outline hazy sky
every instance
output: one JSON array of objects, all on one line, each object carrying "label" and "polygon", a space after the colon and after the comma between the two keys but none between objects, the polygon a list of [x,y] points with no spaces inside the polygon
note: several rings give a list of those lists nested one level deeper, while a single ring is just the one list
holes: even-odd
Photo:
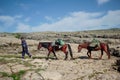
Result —
[{"label": "hazy sky", "polygon": [[88,30],[103,29],[116,28],[120,28],[120,0],[0,0],[0,32],[30,32],[49,31],[79,31]]}]

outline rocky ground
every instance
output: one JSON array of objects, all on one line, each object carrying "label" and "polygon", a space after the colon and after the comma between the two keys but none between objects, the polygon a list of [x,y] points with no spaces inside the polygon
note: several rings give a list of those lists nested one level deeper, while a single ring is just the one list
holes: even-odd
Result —
[{"label": "rocky ground", "polygon": [[[71,33],[67,34],[67,36],[67,38],[65,37],[66,35],[64,34],[61,35],[64,35],[62,38],[68,43],[71,45],[73,53],[75,60],[70,60],[70,55],[68,59],[69,60],[64,60],[64,53],[60,51],[56,53],[59,59],[60,60],[54,60],[53,54],[50,55],[50,59],[48,60],[45,59],[47,55],[47,50],[43,48],[42,48],[39,50],[37,50],[37,46],[39,42],[40,41],[52,41],[57,38],[56,37],[47,39],[42,37],[43,39],[43,40],[40,38],[39,40],[34,38],[29,38],[33,36],[33,35],[24,35],[27,39],[26,38],[29,47],[29,51],[32,55],[34,57],[30,58],[26,55],[25,59],[21,59],[21,50],[20,39],[18,39],[14,36],[10,34],[6,33],[8,34],[1,34],[0,41],[0,80],[119,80],[120,78],[120,74],[116,69],[116,60],[120,59],[120,57],[111,56],[111,59],[108,59],[107,54],[106,56],[105,52],[101,60],[97,59],[100,55],[100,51],[93,51],[92,54],[93,59],[89,59],[87,56],[87,50],[83,49],[79,54],[77,51],[77,49],[78,43],[74,41],[78,40],[82,40],[79,42],[82,42],[86,40],[88,41],[92,40],[92,37],[87,38],[85,37],[75,37],[75,35],[68,36]],[[120,41],[119,37],[118,39],[110,38],[96,38],[99,39],[101,41],[105,42],[109,42],[110,44],[109,43],[110,48],[116,48],[116,46],[118,50],[120,50],[119,45]],[[120,35],[119,33],[116,33],[116,35]],[[49,36],[53,34],[46,35]],[[69,41],[69,36],[70,38],[70,40]],[[59,34],[60,36],[61,34],[59,33]],[[71,41],[72,38],[73,41]],[[35,37],[35,32],[34,35]],[[58,33],[56,33],[57,34],[58,36]]]}]

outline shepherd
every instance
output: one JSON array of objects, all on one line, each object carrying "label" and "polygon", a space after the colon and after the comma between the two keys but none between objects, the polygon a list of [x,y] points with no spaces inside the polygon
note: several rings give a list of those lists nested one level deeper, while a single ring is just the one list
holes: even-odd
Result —
[{"label": "shepherd", "polygon": [[22,59],[24,59],[25,53],[31,58],[32,57],[28,50],[28,46],[26,41],[23,36],[22,38],[21,36],[21,40],[22,50]]}]

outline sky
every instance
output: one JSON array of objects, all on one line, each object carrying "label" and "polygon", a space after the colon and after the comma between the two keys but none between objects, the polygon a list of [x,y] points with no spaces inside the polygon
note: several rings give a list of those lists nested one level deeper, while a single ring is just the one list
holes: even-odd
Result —
[{"label": "sky", "polygon": [[116,28],[120,28],[120,0],[0,0],[0,32],[38,32],[47,31],[64,32],[75,31],[94,30],[105,29]]}]

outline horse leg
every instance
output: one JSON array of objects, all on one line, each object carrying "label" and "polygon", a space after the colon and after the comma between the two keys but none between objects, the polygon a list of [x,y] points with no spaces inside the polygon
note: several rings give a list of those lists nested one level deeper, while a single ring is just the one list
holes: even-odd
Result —
[{"label": "horse leg", "polygon": [[110,54],[109,50],[105,49],[104,51],[105,51],[108,57],[109,60],[110,58]]},{"label": "horse leg", "polygon": [[65,56],[64,60],[66,60],[68,57],[68,51],[66,51],[67,47],[66,45],[62,47],[61,50],[62,51],[64,52]]},{"label": "horse leg", "polygon": [[56,60],[58,60],[57,56],[56,55],[54,50],[53,53],[55,57]]},{"label": "horse leg", "polygon": [[87,54],[89,58],[91,56],[88,54],[89,52],[88,50]]},{"label": "horse leg", "polygon": [[110,59],[110,53],[108,43],[107,45],[107,49],[108,59]]},{"label": "horse leg", "polygon": [[65,61],[68,57],[68,52],[63,52],[65,53],[65,57],[64,59]]},{"label": "horse leg", "polygon": [[109,47],[107,43],[106,45],[104,45],[103,50],[103,52],[104,50],[107,55],[109,60],[110,58],[110,56]]},{"label": "horse leg", "polygon": [[103,54],[103,50],[101,50],[101,57],[100,55],[99,59],[102,59]]},{"label": "horse leg", "polygon": [[46,59],[47,61],[49,59],[50,51],[49,52]]},{"label": "horse leg", "polygon": [[91,59],[92,59],[91,55],[91,51],[89,51],[90,55],[89,54],[90,58]]},{"label": "horse leg", "polygon": [[89,58],[93,58],[91,56],[91,51],[88,51],[87,54]]}]

